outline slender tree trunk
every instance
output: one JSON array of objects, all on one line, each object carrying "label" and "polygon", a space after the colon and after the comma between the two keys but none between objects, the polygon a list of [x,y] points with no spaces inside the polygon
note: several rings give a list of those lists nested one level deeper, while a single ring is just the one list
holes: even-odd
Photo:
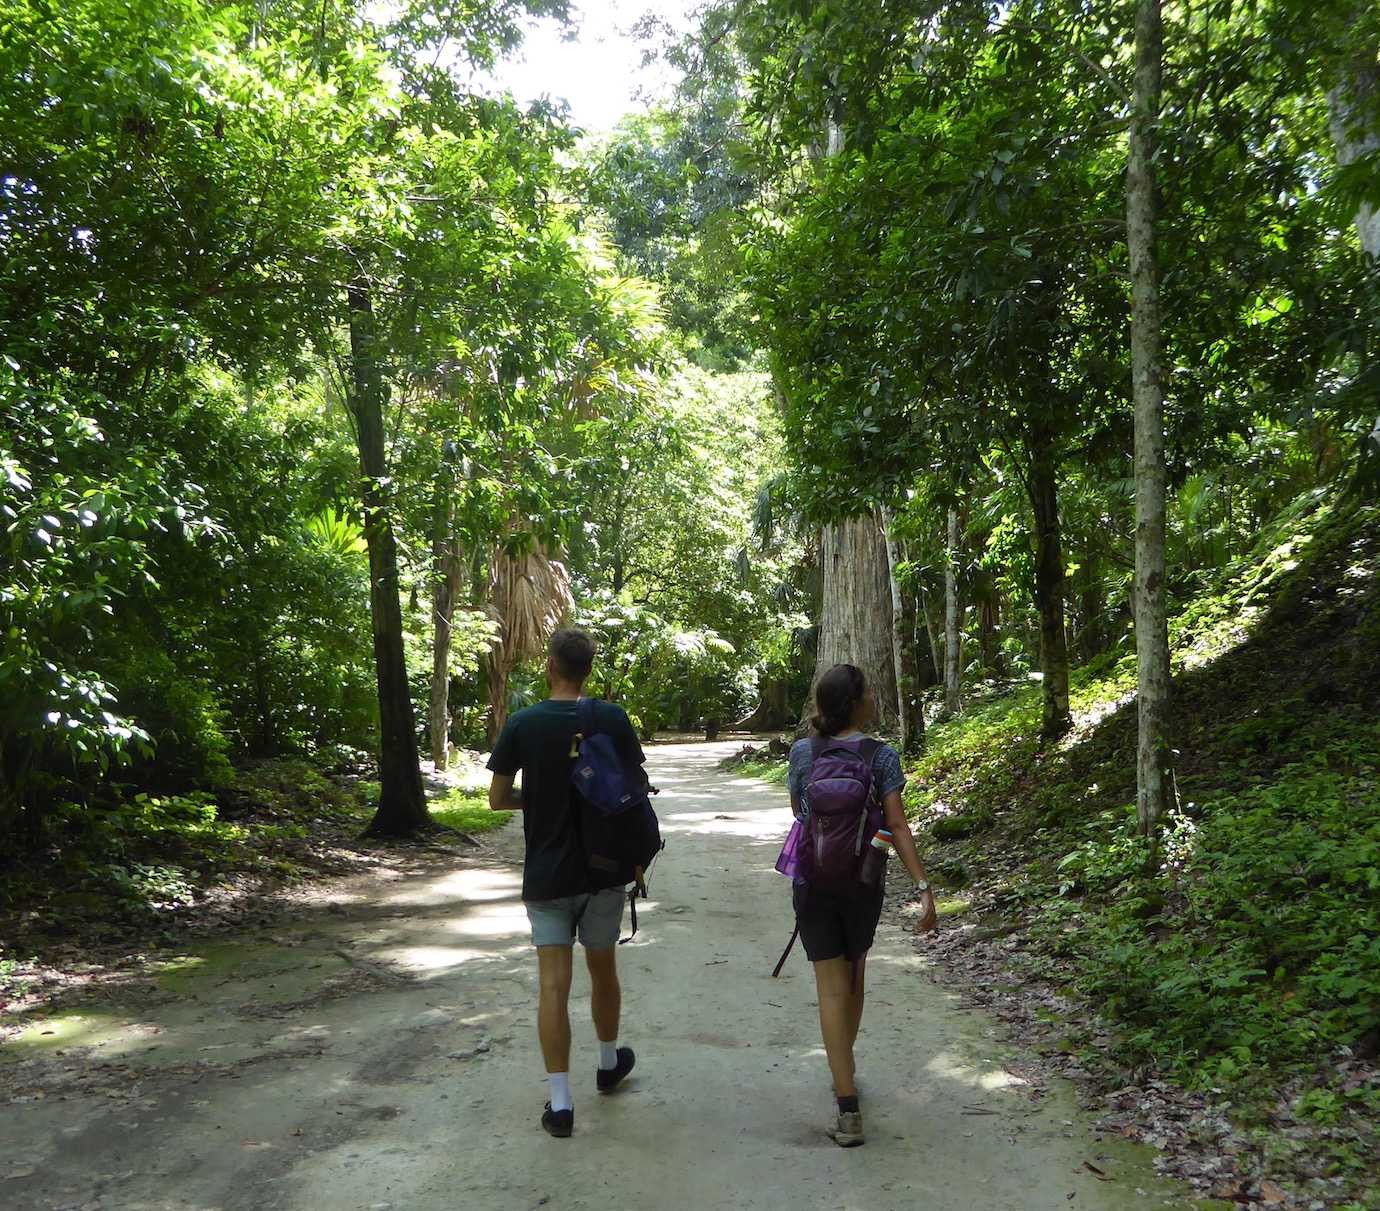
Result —
[{"label": "slender tree trunk", "polygon": [[259,753],[266,756],[274,754],[277,749],[277,738],[267,671],[266,657],[262,649],[258,649],[254,659],[254,672],[256,696],[260,718],[259,723]]},{"label": "slender tree trunk", "polygon": [[987,593],[979,604],[979,634],[980,656],[984,668],[999,675],[1004,671],[999,641],[998,604],[989,586]]},{"label": "slender tree trunk", "polygon": [[[1380,149],[1380,64],[1372,57],[1359,58],[1345,65],[1338,82],[1329,92],[1330,129],[1336,146],[1338,164],[1344,167]],[[1354,219],[1363,254],[1371,258],[1380,258],[1380,211],[1368,202],[1363,202]]]},{"label": "slender tree trunk", "polygon": [[350,403],[356,426],[361,468],[364,527],[370,565],[370,594],[374,651],[380,711],[380,801],[368,831],[372,835],[403,835],[430,826],[421,776],[413,710],[406,669],[396,541],[389,514],[389,492],[383,417],[384,389],[371,296],[367,283],[356,281],[347,288],[352,380]]},{"label": "slender tree trunk", "polygon": [[[1380,150],[1380,66],[1373,54],[1368,57],[1359,57],[1344,66],[1337,84],[1329,91],[1330,129],[1336,146],[1338,164],[1344,168],[1360,158]],[[1354,220],[1363,254],[1375,272],[1380,273],[1380,211],[1368,201],[1360,205]],[[1380,416],[1369,434],[1369,458],[1380,460]]]},{"label": "slender tree trunk", "polygon": [[491,650],[487,657],[490,706],[490,714],[488,728],[488,739],[490,746],[495,744],[505,725],[509,714],[508,684],[513,664],[508,657],[505,643],[500,643]]},{"label": "slender tree trunk", "polygon": [[[1091,660],[1102,651],[1103,643],[1101,616],[1104,606],[1104,587],[1101,574],[1090,567],[1086,573],[1084,586],[1079,594],[1082,622],[1077,638],[1077,645],[1080,655],[1085,662]],[[1090,563],[1093,557],[1089,555]]]},{"label": "slender tree trunk", "polygon": [[[891,606],[886,545],[876,516],[872,514],[824,527],[821,546],[822,604],[815,679],[837,663],[850,663],[861,669],[877,698],[879,727],[888,731],[897,724],[897,690],[891,636]],[[813,713],[813,684],[801,719],[805,724]]]},{"label": "slender tree trunk", "polygon": [[1131,350],[1135,435],[1136,526],[1135,617],[1138,677],[1137,807],[1140,832],[1154,838],[1167,805],[1171,756],[1168,739],[1170,675],[1165,586],[1166,479],[1163,390],[1160,369],[1161,344],[1156,237],[1157,182],[1154,160],[1160,109],[1163,36],[1160,0],[1139,0],[1135,28],[1136,57],[1127,174],[1127,237],[1132,285]]},{"label": "slender tree trunk", "polygon": [[898,715],[902,752],[919,753],[924,743],[924,716],[914,661],[913,645],[907,642],[907,622],[904,598],[898,575],[901,560],[899,544],[894,534],[894,512],[884,508],[882,515],[888,561],[889,582],[892,602],[892,637],[893,659],[898,690]]},{"label": "slender tree trunk", "polygon": [[929,603],[928,595],[921,590],[921,611],[929,646],[930,662],[933,669],[934,679],[931,684],[942,684],[944,676],[941,645],[938,636],[938,626]]},{"label": "slender tree trunk", "polygon": [[1036,595],[1040,621],[1043,715],[1042,733],[1046,739],[1055,739],[1072,728],[1069,701],[1069,678],[1064,595],[1065,579],[1061,529],[1058,509],[1056,460],[1052,433],[1038,424],[1027,436],[1030,467],[1029,488],[1035,524],[1035,565]]},{"label": "slender tree trunk", "polygon": [[962,643],[962,617],[963,611],[958,584],[958,562],[960,558],[961,530],[959,515],[956,509],[950,508],[947,514],[945,573],[944,706],[946,715],[956,715],[961,711]]},{"label": "slender tree trunk", "polygon": [[439,771],[448,768],[450,722],[449,697],[453,613],[462,574],[461,551],[454,534],[455,512],[455,483],[444,465],[437,482],[432,549],[432,570],[433,658],[429,705],[429,738],[432,761]]}]

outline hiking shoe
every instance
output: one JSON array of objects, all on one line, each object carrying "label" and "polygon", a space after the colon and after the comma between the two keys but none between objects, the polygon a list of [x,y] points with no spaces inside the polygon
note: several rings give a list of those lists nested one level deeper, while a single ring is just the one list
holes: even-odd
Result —
[{"label": "hiking shoe", "polygon": [[838,1111],[836,1126],[828,1131],[830,1138],[841,1147],[856,1147],[865,1143],[863,1131],[861,1111]]},{"label": "hiking shoe", "polygon": [[616,1052],[616,1065],[610,1069],[598,1069],[596,1077],[598,1091],[602,1093],[612,1092],[635,1067],[635,1055],[631,1047],[619,1047]]},{"label": "hiking shoe", "polygon": [[573,1109],[568,1109],[557,1111],[552,1109],[551,1103],[547,1101],[541,1121],[542,1127],[552,1136],[558,1138],[569,1138],[573,1132]]}]

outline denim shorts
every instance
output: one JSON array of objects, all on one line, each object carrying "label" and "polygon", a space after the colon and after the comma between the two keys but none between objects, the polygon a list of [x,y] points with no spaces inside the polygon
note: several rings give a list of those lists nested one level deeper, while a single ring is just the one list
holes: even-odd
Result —
[{"label": "denim shorts", "polygon": [[531,927],[533,946],[573,945],[577,934],[582,945],[588,949],[604,949],[616,945],[621,928],[626,892],[624,888],[615,887],[593,893],[536,901],[526,901],[525,906]]}]

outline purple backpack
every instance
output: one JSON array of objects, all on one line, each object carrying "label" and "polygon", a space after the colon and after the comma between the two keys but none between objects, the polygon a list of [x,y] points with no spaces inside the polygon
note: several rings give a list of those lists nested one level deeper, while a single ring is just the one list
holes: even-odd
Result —
[{"label": "purple backpack", "polygon": [[873,785],[872,762],[882,742],[871,738],[844,741],[829,737],[812,738],[812,762],[806,786],[808,814],[795,841],[795,873],[812,887],[838,894],[862,891],[860,873],[865,849],[883,820]]}]

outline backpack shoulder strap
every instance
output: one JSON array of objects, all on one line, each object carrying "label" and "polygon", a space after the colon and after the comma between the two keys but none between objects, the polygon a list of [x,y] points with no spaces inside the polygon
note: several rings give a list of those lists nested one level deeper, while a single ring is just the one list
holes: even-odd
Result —
[{"label": "backpack shoulder strap", "polygon": [[877,754],[884,746],[884,742],[874,737],[865,737],[859,742],[860,755],[866,764],[870,781],[869,792],[869,797],[873,804],[880,808],[881,796],[878,792],[874,762]]},{"label": "backpack shoulder strap", "polygon": [[580,733],[583,737],[587,738],[597,733],[598,729],[595,719],[593,698],[582,696],[577,701],[577,726]]}]

